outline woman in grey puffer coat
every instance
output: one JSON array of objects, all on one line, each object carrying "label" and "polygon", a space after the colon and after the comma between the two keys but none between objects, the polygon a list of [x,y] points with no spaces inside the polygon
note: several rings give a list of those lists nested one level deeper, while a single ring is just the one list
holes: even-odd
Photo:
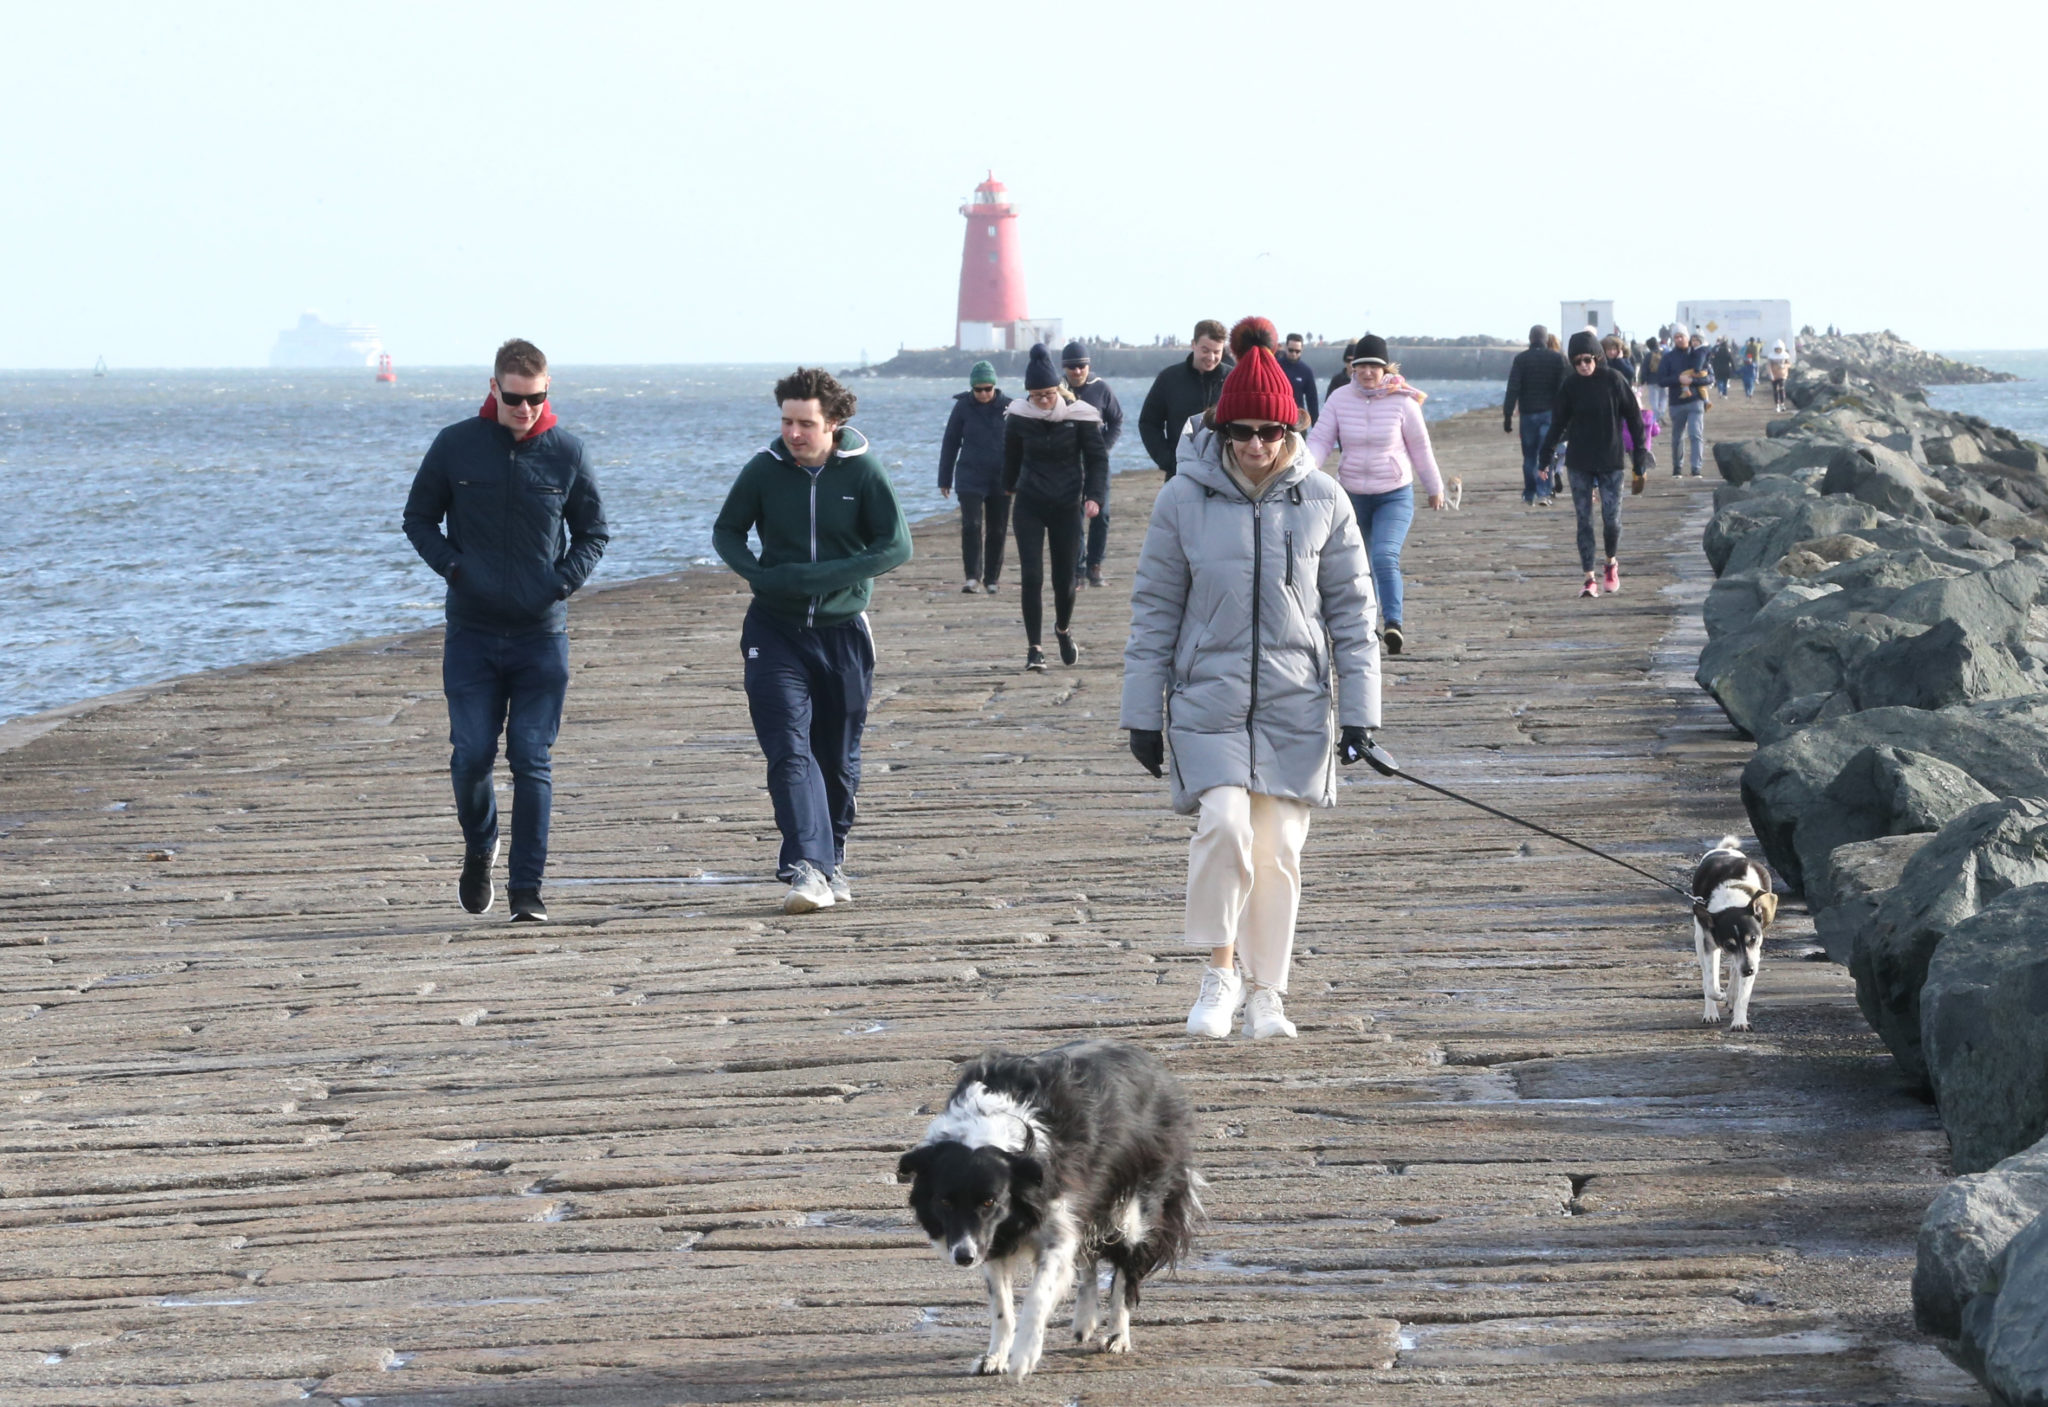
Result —
[{"label": "woman in grey puffer coat", "polygon": [[1238,361],[1213,411],[1178,441],[1177,470],[1156,501],[1136,572],[1121,714],[1135,756],[1157,775],[1170,764],[1175,810],[1201,816],[1191,849],[1186,922],[1187,940],[1211,948],[1211,961],[1188,1024],[1194,1034],[1225,1037],[1251,984],[1245,1029],[1255,1037],[1295,1034],[1282,1008],[1300,892],[1299,857],[1311,807],[1334,804],[1333,704],[1347,762],[1356,760],[1380,718],[1379,651],[1370,565],[1350,500],[1335,480],[1314,470],[1287,379],[1270,353],[1272,329],[1263,319],[1247,319],[1232,331]]}]

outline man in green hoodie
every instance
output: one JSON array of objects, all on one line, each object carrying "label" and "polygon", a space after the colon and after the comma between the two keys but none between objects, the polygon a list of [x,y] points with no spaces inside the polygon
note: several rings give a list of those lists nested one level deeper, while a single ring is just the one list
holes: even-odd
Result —
[{"label": "man in green hoodie", "polygon": [[[742,468],[714,524],[713,543],[722,560],[750,583],[754,597],[741,633],[745,684],[753,726],[767,761],[767,783],[782,840],[777,874],[791,885],[782,905],[784,913],[804,913],[853,899],[842,870],[846,838],[855,817],[862,741],[876,656],[865,615],[873,579],[912,557],[908,527],[887,475],[859,432],[844,426],[856,409],[856,398],[824,370],[801,368],[776,383],[774,396],[781,409],[781,435]],[[759,556],[749,546],[750,530],[759,534]]]}]

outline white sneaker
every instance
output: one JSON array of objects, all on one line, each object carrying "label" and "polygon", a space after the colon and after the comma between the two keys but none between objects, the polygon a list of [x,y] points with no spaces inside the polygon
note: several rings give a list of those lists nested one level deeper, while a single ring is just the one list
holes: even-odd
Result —
[{"label": "white sneaker", "polygon": [[853,895],[843,869],[835,871],[829,880],[829,885],[835,904],[850,904],[853,900]]},{"label": "white sneaker", "polygon": [[1188,1017],[1187,1028],[1190,1034],[1225,1040],[1230,1035],[1236,1012],[1243,999],[1245,986],[1235,970],[1206,967],[1199,996]]},{"label": "white sneaker", "polygon": [[783,901],[782,910],[785,914],[802,914],[829,907],[835,903],[835,896],[829,881],[806,861],[798,861],[794,868],[790,887]]},{"label": "white sneaker", "polygon": [[1270,988],[1258,987],[1252,990],[1246,1009],[1245,1033],[1253,1039],[1265,1039],[1275,1037],[1295,1038],[1298,1033],[1296,1026],[1286,1017],[1280,992]]}]

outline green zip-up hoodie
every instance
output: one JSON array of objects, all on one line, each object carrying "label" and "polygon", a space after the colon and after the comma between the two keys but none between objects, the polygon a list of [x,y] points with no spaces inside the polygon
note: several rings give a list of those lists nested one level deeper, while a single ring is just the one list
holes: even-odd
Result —
[{"label": "green zip-up hoodie", "polygon": [[[714,523],[713,545],[726,564],[749,582],[758,605],[792,624],[820,627],[838,625],[856,618],[869,606],[872,579],[909,561],[912,553],[908,526],[888,478],[857,430],[841,428],[833,455],[817,470],[798,465],[780,436],[744,465]],[[749,530],[759,531],[762,550],[757,558],[748,542]]]}]

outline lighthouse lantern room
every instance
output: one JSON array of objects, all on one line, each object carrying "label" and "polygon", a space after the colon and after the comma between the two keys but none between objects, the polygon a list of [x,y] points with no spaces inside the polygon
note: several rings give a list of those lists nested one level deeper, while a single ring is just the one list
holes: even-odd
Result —
[{"label": "lighthouse lantern room", "polygon": [[1017,210],[1008,198],[1005,187],[990,174],[959,209],[966,221],[956,323],[956,348],[977,351],[1024,350],[1037,341],[1056,342],[1060,336],[1060,321],[1029,319],[1017,232]]}]

